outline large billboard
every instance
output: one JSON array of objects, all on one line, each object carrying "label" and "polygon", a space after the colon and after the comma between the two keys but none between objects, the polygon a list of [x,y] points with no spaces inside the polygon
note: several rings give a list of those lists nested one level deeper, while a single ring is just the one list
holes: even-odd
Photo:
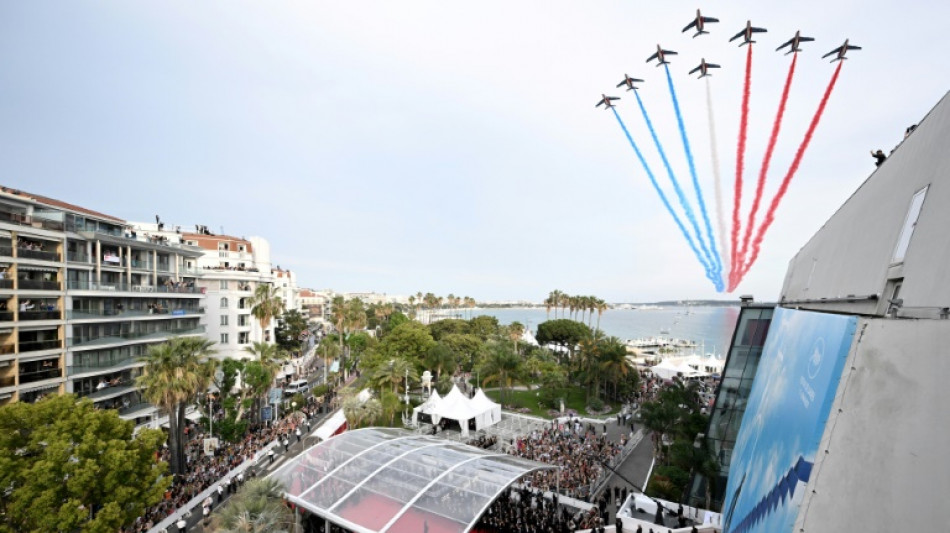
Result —
[{"label": "large billboard", "polygon": [[857,321],[855,317],[776,308],[733,451],[723,510],[724,533],[791,533],[814,462],[816,453],[840,379],[843,366],[851,345]]}]

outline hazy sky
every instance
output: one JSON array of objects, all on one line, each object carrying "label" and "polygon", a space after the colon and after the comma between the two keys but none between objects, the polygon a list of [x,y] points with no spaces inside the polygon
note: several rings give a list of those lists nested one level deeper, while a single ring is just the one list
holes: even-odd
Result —
[{"label": "hazy sky", "polygon": [[736,293],[767,300],[778,297],[788,261],[874,168],[869,149],[891,150],[945,93],[950,70],[950,4],[943,2],[735,2],[710,4],[703,13],[721,19],[698,39],[679,32],[695,14],[696,2],[465,1],[380,1],[350,2],[83,2],[5,2],[0,5],[0,183],[134,220],[151,220],[158,213],[167,224],[200,224],[238,236],[260,235],[270,240],[274,263],[298,271],[300,285],[348,291],[456,293],[482,299],[543,299],[552,288],[617,301],[725,297],[718,295],[655,193],[611,113],[593,109],[602,92],[624,97],[618,109],[669,195],[669,182],[631,94],[613,88],[626,73],[646,80],[640,93],[685,192],[694,198],[662,68],[644,63],[658,43],[677,51],[670,66],[710,216],[716,217],[704,81],[686,76],[702,57],[721,65],[710,81],[727,215],[730,220],[745,49],[726,42],[749,20],[768,29],[754,48],[743,214],[747,209],[791,57],[773,51],[798,29],[817,40],[803,45],[766,188],[769,200],[802,138],[835,67],[819,57],[848,38],[864,49],[850,53],[811,145],[765,239],[760,258]]}]

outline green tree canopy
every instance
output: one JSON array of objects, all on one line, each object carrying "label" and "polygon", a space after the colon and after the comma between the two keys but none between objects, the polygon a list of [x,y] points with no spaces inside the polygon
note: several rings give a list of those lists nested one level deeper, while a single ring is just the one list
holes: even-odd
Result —
[{"label": "green tree canopy", "polygon": [[404,313],[395,310],[389,317],[388,321],[383,324],[382,333],[381,337],[384,337],[398,326],[411,321]]},{"label": "green tree canopy", "polygon": [[288,352],[301,350],[301,335],[309,329],[307,321],[299,311],[295,309],[285,311],[279,318],[275,332],[275,338],[276,342],[281,349]]},{"label": "green tree canopy", "polygon": [[592,334],[591,329],[584,324],[568,319],[556,319],[543,322],[538,326],[538,332],[536,337],[540,345],[552,343],[566,348],[573,353],[574,348],[584,339],[589,338]]},{"label": "green tree canopy", "polygon": [[96,410],[90,400],[77,401],[73,395],[50,396],[34,404],[19,402],[0,408],[0,485],[8,490],[0,499],[0,532],[55,531],[110,533],[130,524],[150,506],[158,502],[172,480],[164,474],[168,465],[153,458],[165,439],[161,431],[145,429],[134,435],[134,422],[121,420],[115,410]]},{"label": "green tree canopy", "polygon": [[471,329],[469,322],[464,320],[456,319],[442,319],[429,324],[428,328],[433,338],[438,341],[450,334],[465,334],[470,333]]},{"label": "green tree canopy", "polygon": [[294,514],[283,502],[284,488],[277,479],[268,477],[249,480],[216,516],[213,530],[222,533],[288,533],[294,530]]},{"label": "green tree canopy", "polygon": [[470,332],[484,341],[486,341],[498,334],[500,329],[499,323],[497,317],[486,315],[480,315],[473,318],[469,321],[470,328]]},{"label": "green tree canopy", "polygon": [[427,327],[417,322],[407,322],[397,327],[377,345],[376,351],[385,359],[398,358],[404,358],[416,364],[421,364],[427,352],[435,343]]}]

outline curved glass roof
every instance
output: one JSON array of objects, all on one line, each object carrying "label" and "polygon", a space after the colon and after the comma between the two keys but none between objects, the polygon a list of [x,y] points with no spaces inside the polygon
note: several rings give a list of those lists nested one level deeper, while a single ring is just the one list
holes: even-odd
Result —
[{"label": "curved glass roof", "polygon": [[343,433],[314,446],[289,462],[272,475],[285,485],[287,499],[330,521],[359,532],[420,533],[426,525],[431,533],[462,533],[468,531],[490,504],[508,486],[526,473],[551,466],[500,453],[393,428],[366,428]]}]

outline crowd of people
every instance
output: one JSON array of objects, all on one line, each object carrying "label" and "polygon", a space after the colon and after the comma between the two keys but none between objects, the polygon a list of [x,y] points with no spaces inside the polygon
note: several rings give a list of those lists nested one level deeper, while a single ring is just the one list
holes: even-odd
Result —
[{"label": "crowd of people", "polygon": [[495,435],[479,435],[477,438],[469,440],[466,445],[477,447],[483,449],[489,449],[494,448],[498,441],[498,437]]},{"label": "crowd of people", "polygon": [[474,533],[567,533],[577,530],[601,527],[603,523],[596,510],[571,512],[567,507],[559,504],[557,494],[553,494],[551,499],[544,497],[540,491],[524,488],[520,489],[508,489],[502,496],[495,500],[472,529]]},{"label": "crowd of people", "polygon": [[525,478],[525,483],[532,487],[546,491],[559,490],[561,494],[582,500],[587,499],[605,471],[600,461],[609,462],[619,455],[626,442],[626,434],[622,433],[620,443],[612,442],[603,432],[599,434],[593,424],[585,424],[576,419],[572,419],[562,422],[554,421],[551,426],[517,439],[509,453],[528,459],[556,466],[556,469],[538,471]]},{"label": "crowd of people", "polygon": [[[196,430],[196,426],[189,426],[188,431],[191,437],[185,447],[188,473],[175,479],[160,502],[147,510],[130,528],[125,529],[123,533],[142,533],[146,532],[210,487],[219,484],[215,504],[221,501],[226,494],[236,491],[238,481],[243,479],[240,475],[235,482],[221,479],[245,461],[254,458],[267,444],[277,441],[279,449],[284,450],[301,438],[302,430],[309,427],[314,411],[312,407],[306,406],[297,414],[292,414],[270,425],[255,425],[240,442],[224,444],[209,456],[204,453],[204,440],[208,435]],[[168,448],[162,451],[162,460],[169,460]],[[253,475],[253,469],[249,469],[249,475]]]}]

